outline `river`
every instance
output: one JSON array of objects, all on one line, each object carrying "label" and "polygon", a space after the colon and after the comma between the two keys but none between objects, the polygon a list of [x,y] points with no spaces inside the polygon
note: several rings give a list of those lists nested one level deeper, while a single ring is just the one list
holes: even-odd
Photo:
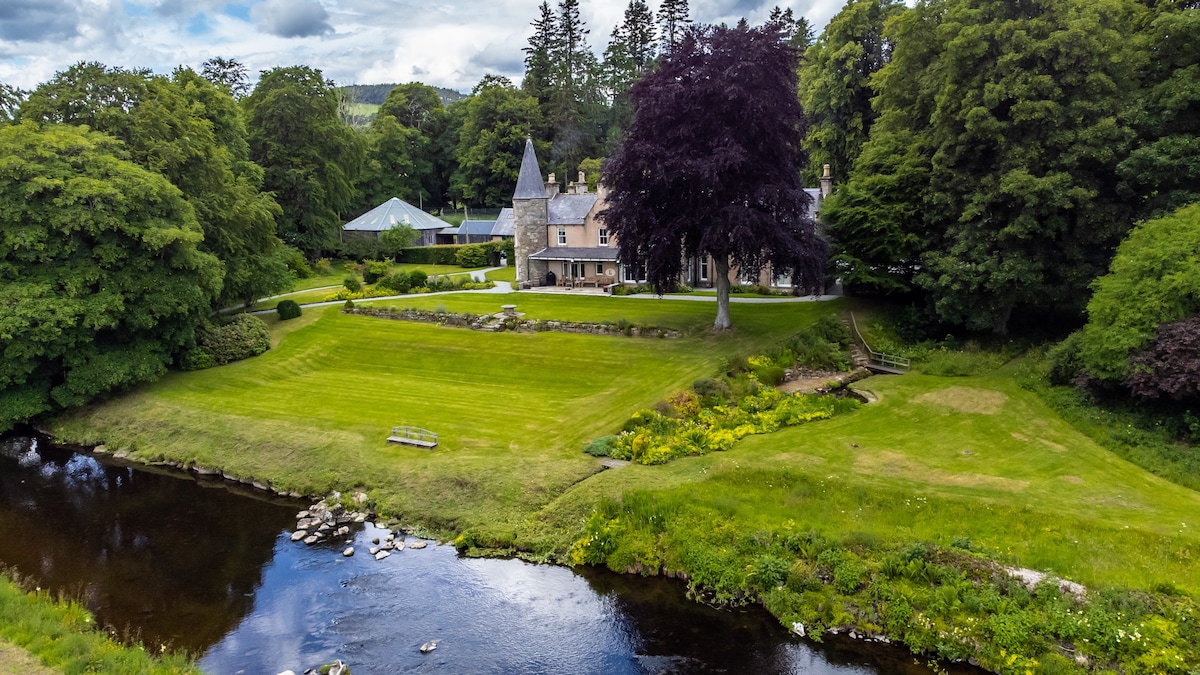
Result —
[{"label": "river", "polygon": [[[290,669],[296,672],[341,658],[358,675],[404,672],[493,673],[698,673],[921,674],[933,672],[901,648],[835,638],[819,644],[791,635],[760,607],[723,612],[686,600],[682,582],[620,575],[597,569],[575,570],[514,560],[462,558],[448,545],[401,551],[379,561],[367,554],[372,539],[387,533],[368,522],[350,533],[357,555],[342,557],[344,541],[312,546],[290,541],[290,529],[304,503],[270,498],[225,481],[196,479],[182,472],[150,470],[54,446],[34,438],[15,436],[0,441],[0,562],[46,587],[82,600],[104,626],[156,648],[160,644],[194,653],[205,672],[217,674],[271,674]],[[420,645],[438,639],[436,650],[422,655]]]}]

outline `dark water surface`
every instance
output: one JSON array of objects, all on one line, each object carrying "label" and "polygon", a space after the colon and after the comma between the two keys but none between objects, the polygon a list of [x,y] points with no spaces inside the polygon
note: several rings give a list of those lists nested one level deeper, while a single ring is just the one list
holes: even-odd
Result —
[{"label": "dark water surface", "polygon": [[[344,542],[308,547],[288,539],[300,503],[242,494],[221,481],[198,482],[178,473],[153,472],[49,446],[34,439],[15,437],[0,441],[0,562],[48,587],[82,599],[102,623],[154,646],[163,643],[199,654],[202,669],[218,674],[298,672],[340,657],[359,675],[410,672],[485,673],[706,673],[915,674],[932,672],[900,648],[838,640],[817,645],[789,634],[764,610],[719,611],[685,600],[682,583],[503,560],[461,558],[448,545],[401,551],[379,562],[367,554],[371,539],[387,533],[367,523],[351,533],[357,553],[352,559],[339,555]],[[420,644],[439,639],[437,650],[422,656]]]}]

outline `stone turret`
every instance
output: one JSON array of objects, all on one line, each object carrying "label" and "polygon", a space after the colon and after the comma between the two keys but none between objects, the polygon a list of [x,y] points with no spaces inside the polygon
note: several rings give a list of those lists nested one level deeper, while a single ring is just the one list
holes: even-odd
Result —
[{"label": "stone turret", "polygon": [[543,283],[548,269],[546,262],[529,260],[529,256],[548,247],[549,194],[547,185],[542,183],[540,170],[532,142],[528,137],[513,198],[515,268],[518,285],[527,281]]},{"label": "stone turret", "polygon": [[822,199],[829,196],[832,192],[832,186],[833,182],[831,172],[831,168],[830,164],[824,164],[822,175],[820,178],[820,194]]}]

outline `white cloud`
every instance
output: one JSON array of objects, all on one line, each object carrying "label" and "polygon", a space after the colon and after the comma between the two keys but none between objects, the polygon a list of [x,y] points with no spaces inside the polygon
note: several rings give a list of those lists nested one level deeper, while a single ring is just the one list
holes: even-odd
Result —
[{"label": "white cloud", "polygon": [[[519,80],[522,74],[523,51],[540,0],[248,0],[244,3],[221,0],[0,0],[0,80],[30,89],[81,59],[129,68],[145,67],[164,74],[181,64],[197,68],[207,59],[217,55],[240,60],[253,72],[278,66],[303,64],[322,69],[327,77],[341,83],[407,82],[417,78],[429,84],[467,91],[489,71]],[[752,23],[762,21],[776,3],[808,18],[818,31],[842,5],[844,0],[692,0],[692,17],[701,22],[735,22],[743,13]],[[591,31],[587,40],[597,55],[602,53],[614,26],[621,20],[627,1],[582,0],[581,14]],[[6,17],[30,27],[13,36]],[[234,10],[252,4],[248,13]]]}]

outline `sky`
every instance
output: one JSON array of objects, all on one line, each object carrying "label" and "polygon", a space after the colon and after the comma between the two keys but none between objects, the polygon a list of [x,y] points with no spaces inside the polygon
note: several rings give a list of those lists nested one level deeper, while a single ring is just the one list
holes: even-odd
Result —
[{"label": "sky", "polygon": [[[519,83],[523,70],[523,53],[541,0],[185,0],[0,0],[0,82],[28,90],[79,61],[95,61],[125,68],[147,68],[165,75],[181,64],[198,70],[204,61],[215,56],[236,59],[248,67],[254,80],[258,71],[278,66],[310,65],[338,84],[405,83],[413,80],[467,92],[487,73],[502,74]],[[796,15],[807,17],[818,33],[845,0],[690,0],[692,19],[702,23],[734,23],[743,16],[753,23],[761,23],[774,5],[791,8]],[[581,0],[581,14],[590,32],[588,43],[599,56],[615,26],[621,19],[628,0]],[[660,0],[649,0],[655,10]]]}]

